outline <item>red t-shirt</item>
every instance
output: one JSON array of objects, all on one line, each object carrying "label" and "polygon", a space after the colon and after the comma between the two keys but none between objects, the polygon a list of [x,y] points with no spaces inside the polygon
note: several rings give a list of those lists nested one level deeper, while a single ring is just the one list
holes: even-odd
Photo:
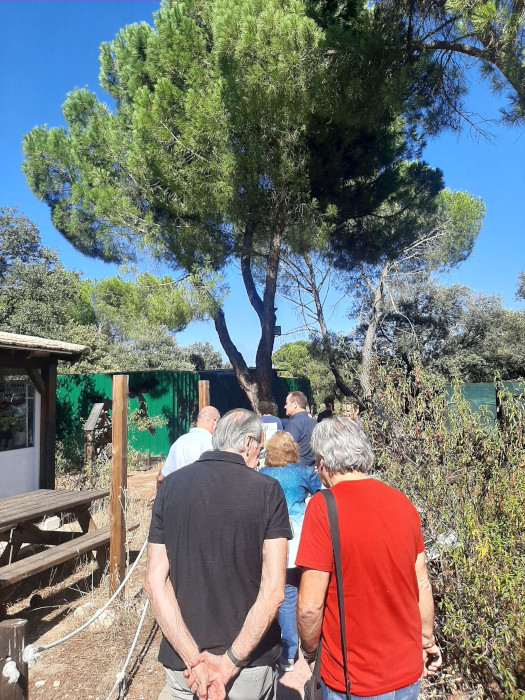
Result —
[{"label": "red t-shirt", "polygon": [[[339,523],[348,657],[347,661],[352,693],[359,696],[378,695],[410,685],[419,679],[423,669],[420,613],[418,603],[418,586],[415,568],[417,554],[424,551],[419,515],[410,501],[400,492],[374,479],[338,482],[332,489],[337,505]],[[338,692],[345,691],[336,583],[330,533],[324,497],[319,493],[312,497],[306,511],[296,563],[300,567],[331,572],[325,607],[322,630],[321,676],[327,685]]]}]

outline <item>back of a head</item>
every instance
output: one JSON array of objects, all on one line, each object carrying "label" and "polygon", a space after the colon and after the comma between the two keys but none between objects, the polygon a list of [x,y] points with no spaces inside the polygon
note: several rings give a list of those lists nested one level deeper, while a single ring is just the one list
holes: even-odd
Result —
[{"label": "back of a head", "polygon": [[288,397],[297,404],[297,406],[302,410],[307,410],[308,401],[306,396],[303,392],[297,391],[293,391],[288,394]]},{"label": "back of a head", "polygon": [[266,401],[264,400],[259,402],[259,411],[260,415],[268,415],[277,416],[277,407],[275,403],[271,401]]},{"label": "back of a head", "polygon": [[260,441],[263,428],[260,418],[252,411],[240,408],[227,412],[218,422],[212,438],[213,449],[218,450],[232,449],[237,451],[241,451],[246,437],[250,436]]},{"label": "back of a head", "polygon": [[321,421],[313,430],[311,441],[311,447],[316,456],[322,457],[326,466],[330,471],[344,474],[353,471],[368,473],[372,472],[374,463],[374,457],[371,445],[364,432],[356,424],[353,420],[345,417],[332,417]]},{"label": "back of a head", "polygon": [[331,409],[333,408],[334,398],[333,396],[326,396],[324,400],[324,404],[327,409]]},{"label": "back of a head", "polygon": [[265,466],[269,466],[278,467],[283,466],[289,463],[298,463],[299,459],[299,449],[297,444],[290,434],[283,431],[277,431],[270,439],[266,445]]},{"label": "back of a head", "polygon": [[220,418],[220,413],[215,407],[211,406],[204,406],[199,412],[197,418],[197,423],[213,420]]}]

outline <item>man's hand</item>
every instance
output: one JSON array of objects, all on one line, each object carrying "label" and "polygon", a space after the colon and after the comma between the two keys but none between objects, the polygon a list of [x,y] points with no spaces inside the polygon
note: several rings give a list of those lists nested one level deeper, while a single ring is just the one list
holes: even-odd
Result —
[{"label": "man's hand", "polygon": [[225,700],[226,694],[224,685],[218,673],[214,671],[203,662],[201,662],[184,671],[184,675],[187,679],[187,687],[192,692],[201,700]]},{"label": "man's hand", "polygon": [[184,676],[191,680],[195,668],[203,663],[215,674],[216,674],[222,683],[223,687],[227,685],[229,681],[237,675],[240,670],[229,658],[226,654],[220,655],[216,655],[209,652],[202,652],[190,662],[190,669],[184,672]]},{"label": "man's hand", "polygon": [[429,677],[434,676],[440,669],[442,665],[442,656],[441,651],[435,643],[434,645],[423,650],[424,671],[422,676]]}]

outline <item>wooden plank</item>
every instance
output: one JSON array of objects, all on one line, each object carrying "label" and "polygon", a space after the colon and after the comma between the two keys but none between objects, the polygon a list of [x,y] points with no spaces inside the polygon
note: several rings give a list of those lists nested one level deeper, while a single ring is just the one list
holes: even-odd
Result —
[{"label": "wooden plank", "polygon": [[42,372],[42,378],[46,386],[46,390],[41,398],[41,421],[40,444],[40,461],[39,484],[40,488],[47,488],[54,489],[55,485],[55,455],[56,433],[56,395],[57,373],[57,361],[50,358],[49,364]]},{"label": "wooden plank", "polygon": [[54,546],[6,566],[0,568],[0,588],[9,585],[69,560],[77,557],[86,552],[109,543],[109,525],[96,531],[89,533],[69,542]]},{"label": "wooden plank", "polygon": [[112,594],[117,588],[124,576],[125,568],[125,509],[127,481],[127,412],[129,377],[125,375],[114,375],[112,387],[112,458],[110,492],[110,521],[111,535],[109,568],[110,576],[110,590]]},{"label": "wooden plank", "polygon": [[33,513],[37,513],[46,508],[53,509],[57,507],[76,507],[84,504],[88,504],[95,500],[102,498],[109,494],[109,490],[83,491],[44,491],[33,492],[33,494],[14,497],[0,501],[0,523],[4,523],[11,513],[15,512],[20,513],[27,513],[31,518]]},{"label": "wooden plank", "polygon": [[45,393],[46,389],[46,386],[39,372],[28,362],[24,362],[24,368],[27,374],[34,386],[41,395]]},{"label": "wooden plank", "polygon": [[0,532],[16,527],[19,523],[35,521],[47,515],[53,515],[65,512],[71,512],[80,506],[91,503],[95,500],[109,496],[109,490],[67,491],[41,490],[0,500]]},{"label": "wooden plank", "polygon": [[91,411],[83,427],[83,431],[86,432],[94,430],[102,412],[104,408],[104,402],[93,404]]},{"label": "wooden plank", "polygon": [[198,385],[198,399],[199,411],[205,407],[210,405],[210,384],[209,380],[199,380]]},{"label": "wooden plank", "polygon": [[[26,639],[27,620],[19,619],[12,619],[0,622],[0,697],[3,700],[27,700],[28,696],[28,665],[23,659],[23,655]],[[8,660],[14,661],[20,675],[16,683],[11,683],[2,673],[4,667]]]},{"label": "wooden plank", "polygon": [[[71,541],[52,547],[6,566],[0,568],[0,588],[5,587],[69,560],[108,544],[110,540],[110,526],[107,526],[80,536]],[[129,531],[137,528],[139,524],[134,524],[128,527]]]}]

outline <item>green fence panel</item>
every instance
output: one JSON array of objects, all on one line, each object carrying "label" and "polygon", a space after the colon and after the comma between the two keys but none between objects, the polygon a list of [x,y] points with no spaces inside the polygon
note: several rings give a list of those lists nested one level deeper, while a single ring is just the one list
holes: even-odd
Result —
[{"label": "green fence panel", "polygon": [[505,381],[501,382],[502,386],[510,392],[516,398],[525,396],[525,380],[520,380],[518,381]]},{"label": "green fence panel", "polygon": [[164,425],[140,431],[132,424],[129,426],[128,439],[129,446],[142,454],[167,455],[171,445],[179,436],[188,431],[191,426],[192,416],[198,401],[198,380],[192,372],[138,372],[129,374],[129,393],[128,414],[137,409],[141,409],[151,418],[160,417],[164,419]]},{"label": "green fence panel", "polygon": [[[523,425],[525,418],[525,379],[518,381],[505,381],[500,383],[501,391],[498,391],[498,417],[504,421],[510,420],[517,421]],[[514,399],[512,407],[509,408],[507,399],[509,394]]]},{"label": "green fence panel", "polygon": [[[128,417],[138,409],[142,409],[151,418],[159,416],[165,418],[165,425],[140,431],[131,422],[128,433],[128,445],[142,454],[167,455],[171,444],[181,435],[189,430],[198,402],[198,375],[190,372],[129,372],[129,388]],[[57,439],[64,440],[78,431],[88,416],[95,403],[104,402],[109,411],[112,391],[112,374],[99,374],[95,375],[64,375],[57,378]]]},{"label": "green fence panel", "polygon": [[[131,421],[128,432],[128,446],[142,454],[161,455],[167,456],[170,447],[177,438],[188,431],[196,418],[198,409],[198,380],[205,379],[210,381],[210,401],[222,414],[236,407],[251,408],[245,393],[241,390],[233,371],[209,371],[198,374],[189,372],[129,372],[129,388],[128,417],[139,408],[151,418],[164,417],[165,425],[141,431]],[[80,431],[94,404],[102,402],[110,410],[112,390],[112,374],[60,375],[57,380],[57,439],[63,441]],[[280,415],[284,417],[284,404],[286,396],[290,391],[303,391],[310,400],[310,382],[306,379],[281,378],[274,376],[273,389]]]},{"label": "green fence panel", "polygon": [[[468,401],[473,412],[485,410],[487,418],[490,422],[495,421],[498,417],[498,410],[501,418],[505,413],[505,401],[503,400],[502,405],[498,406],[496,387],[494,383],[480,383],[478,384],[468,384],[460,385],[460,394]],[[525,382],[521,380],[519,381],[506,381],[499,383],[503,390],[503,397],[506,389],[513,396],[521,399],[521,406],[525,406]],[[453,386],[447,385],[447,405],[451,411],[454,405],[453,396]]]},{"label": "green fence panel", "polygon": [[[481,383],[479,384],[464,384],[460,385],[460,394],[469,404],[472,411],[477,412],[484,408],[485,414],[485,420],[491,423],[497,419],[496,395],[494,383]],[[454,402],[453,398],[454,390],[452,386],[448,385],[446,390],[447,398],[447,407],[449,411],[454,409]]]}]

